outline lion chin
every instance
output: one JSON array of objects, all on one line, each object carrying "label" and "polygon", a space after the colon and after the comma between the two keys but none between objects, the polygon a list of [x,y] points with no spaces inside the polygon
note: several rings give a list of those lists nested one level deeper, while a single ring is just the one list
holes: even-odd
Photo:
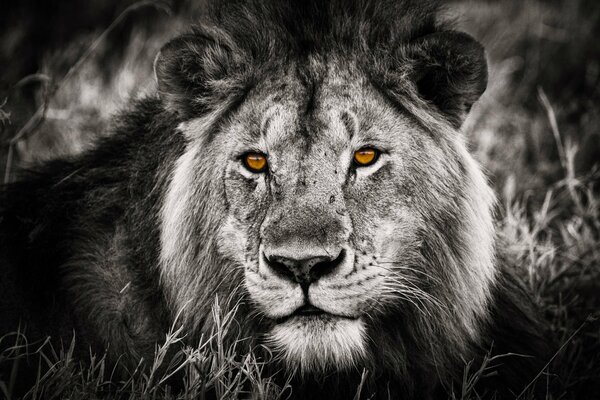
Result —
[{"label": "lion chin", "polygon": [[338,370],[351,368],[365,358],[366,351],[365,344],[365,323],[359,318],[350,318],[326,314],[317,315],[299,316],[294,315],[275,325],[269,335],[269,340],[280,358],[290,369],[299,371],[301,374],[319,372],[325,372],[334,368]]}]

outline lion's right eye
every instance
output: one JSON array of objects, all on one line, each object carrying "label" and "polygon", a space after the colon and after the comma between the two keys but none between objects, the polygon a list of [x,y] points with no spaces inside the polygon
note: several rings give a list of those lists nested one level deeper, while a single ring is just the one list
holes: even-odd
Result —
[{"label": "lion's right eye", "polygon": [[243,157],[243,163],[246,168],[250,171],[254,173],[260,173],[265,171],[268,165],[267,160],[267,156],[264,154],[255,152],[246,153]]}]

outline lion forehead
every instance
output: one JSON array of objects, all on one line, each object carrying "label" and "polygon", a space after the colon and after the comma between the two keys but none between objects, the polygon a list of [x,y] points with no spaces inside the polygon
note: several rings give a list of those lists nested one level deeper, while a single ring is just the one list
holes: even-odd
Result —
[{"label": "lion forehead", "polygon": [[[403,110],[395,108],[368,80],[363,73],[357,71],[355,67],[328,60],[326,66],[311,74],[309,78],[301,76],[294,68],[281,70],[281,77],[269,76],[252,90],[233,117],[229,121],[227,143],[238,142],[247,147],[257,146],[274,157],[279,152],[288,154],[292,148],[304,146],[305,151],[310,145],[320,140],[327,145],[358,145],[361,138],[364,143],[369,142],[394,141],[391,131],[406,132],[412,124],[410,116],[406,115]],[[232,147],[221,146],[226,151]]]}]

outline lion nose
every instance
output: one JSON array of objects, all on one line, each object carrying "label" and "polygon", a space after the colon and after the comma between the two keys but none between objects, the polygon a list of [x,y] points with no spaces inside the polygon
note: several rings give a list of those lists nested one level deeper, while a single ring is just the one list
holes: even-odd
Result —
[{"label": "lion nose", "polygon": [[332,272],[338,268],[344,260],[345,252],[343,249],[335,256],[325,255],[299,259],[281,256],[274,254],[265,257],[266,264],[278,275],[294,282],[299,283],[306,292],[309,285],[324,276]]}]

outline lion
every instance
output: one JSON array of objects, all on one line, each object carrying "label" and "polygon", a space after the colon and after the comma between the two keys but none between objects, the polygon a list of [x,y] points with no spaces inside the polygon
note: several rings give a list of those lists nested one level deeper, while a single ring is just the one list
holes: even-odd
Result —
[{"label": "lion", "polygon": [[548,346],[534,304],[517,275],[505,264],[494,224],[495,196],[480,166],[469,153],[459,126],[488,84],[485,51],[475,39],[440,22],[437,2],[410,1],[250,1],[215,2],[195,29],[168,42],[154,60],[158,92],[134,104],[119,117],[114,133],[83,155],[46,162],[3,190],[1,204],[2,298],[3,331],[24,323],[30,336],[75,337],[79,353],[106,352],[109,360],[152,358],[154,347],[177,318],[191,344],[215,326],[210,316],[216,297],[236,303],[237,334],[250,338],[250,347],[267,349],[272,356],[269,371],[292,383],[294,398],[351,398],[367,371],[363,395],[372,398],[446,398],[459,389],[466,366],[493,354],[506,354],[479,393],[508,397],[528,388],[547,362]]}]

